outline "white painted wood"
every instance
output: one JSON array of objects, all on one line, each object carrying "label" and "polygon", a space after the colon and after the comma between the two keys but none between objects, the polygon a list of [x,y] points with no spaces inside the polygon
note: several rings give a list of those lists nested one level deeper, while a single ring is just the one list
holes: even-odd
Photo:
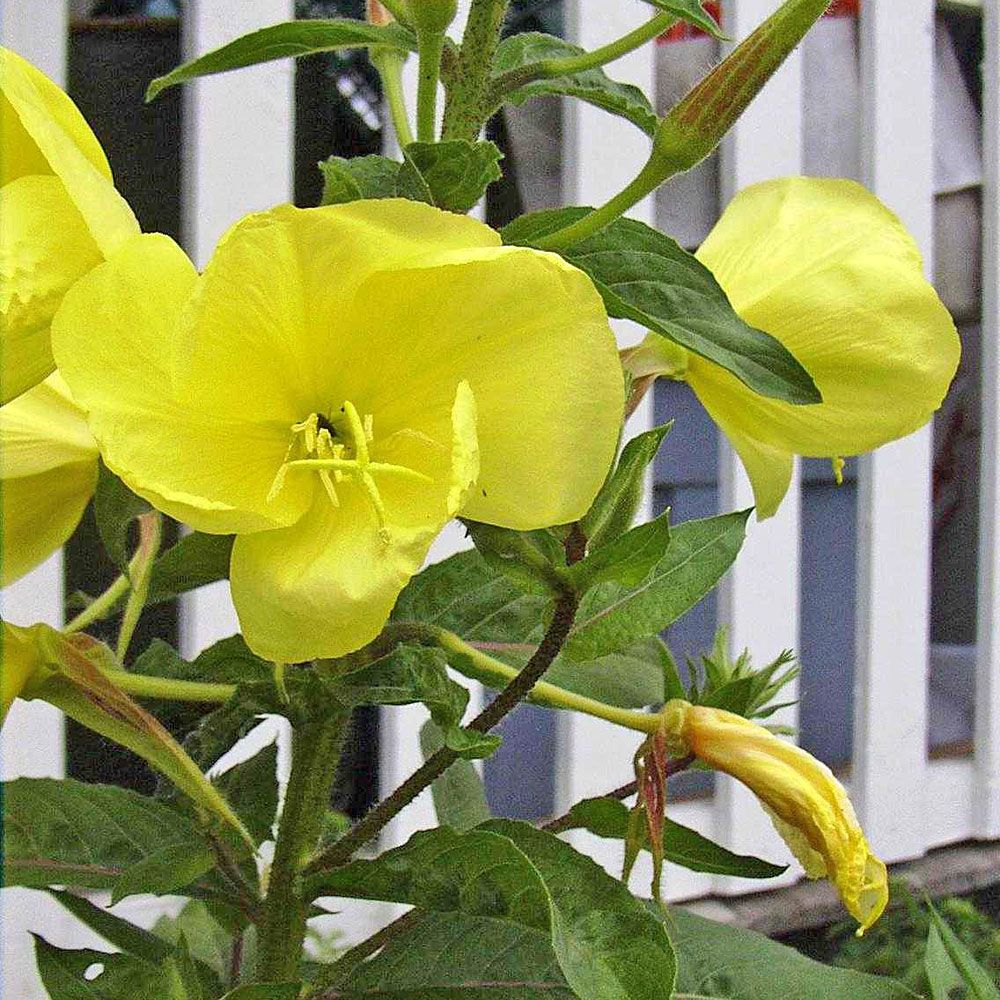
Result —
[{"label": "white painted wood", "polygon": [[[42,893],[21,889],[5,889],[0,896],[0,924],[2,928],[2,995],[21,1000],[42,1000],[46,995],[36,974],[30,931],[43,932],[48,936],[74,936],[74,922],[56,903]],[[63,714],[45,703],[15,701],[0,733],[0,774],[5,781],[20,777],[63,777],[65,769],[65,735]],[[42,5],[35,0],[4,0],[0,6],[0,41],[34,64],[63,88],[66,84],[68,40],[68,10],[63,0],[50,0]],[[17,624],[30,625],[41,621],[57,627],[63,624],[63,559],[61,551],[0,593],[0,617]]]},{"label": "white painted wood", "polygon": [[[618,192],[649,158],[649,141],[634,125],[578,101],[563,102],[563,204],[599,205]],[[583,797],[601,794],[632,779],[632,757],[641,740],[638,735],[598,720],[562,712],[558,717],[555,803],[559,812]],[[577,0],[565,6],[567,38],[589,49],[606,43],[641,25],[655,12],[640,3],[607,4],[604,0]],[[614,79],[638,85],[646,94],[655,94],[655,46],[650,43],[609,65],[606,70]],[[592,840],[593,857],[620,874],[620,847],[610,841]],[[633,417],[626,430],[626,438],[652,425],[651,396]],[[615,323],[621,346],[637,343],[646,332],[633,323]],[[647,198],[629,212],[630,216],[652,224],[654,213],[653,198]],[[582,835],[573,834],[571,841],[583,843]]]},{"label": "white painted wood", "polygon": [[995,2],[984,5],[983,122],[984,179],[983,203],[982,404],[982,435],[980,473],[980,529],[978,609],[978,658],[975,737],[977,822],[975,833],[981,837],[1000,837],[1000,6]]},{"label": "white painted wood", "polygon": [[[220,236],[243,215],[290,200],[292,194],[294,117],[294,61],[281,60],[195,81],[184,86],[183,198],[182,219],[185,247],[200,268],[207,263]],[[185,59],[195,57],[258,27],[294,18],[294,0],[191,0],[186,4],[182,26]],[[190,657],[217,639],[233,634],[238,628],[226,581],[185,595],[181,601],[181,652]]]},{"label": "white painted wood", "polygon": [[[759,524],[751,515],[746,541],[740,555],[719,589],[719,622],[727,626],[731,656],[749,648],[757,664],[763,665],[784,650],[799,646],[799,593],[800,497],[797,461],[790,489],[776,516]],[[753,182],[802,172],[802,57],[794,52],[755,100],[723,145],[721,178],[724,205],[736,193]],[[785,863],[792,863],[792,856],[750,791],[736,781],[721,775],[717,776],[714,836],[738,853],[758,854]],[[724,437],[720,435],[719,478],[721,511],[740,509],[753,506],[753,493],[741,462]],[[744,38],[777,7],[775,0],[731,0],[723,6],[724,30],[736,42]],[[727,893],[760,890],[753,880],[717,878],[716,891]],[[775,721],[795,727],[798,712],[792,707],[781,711]],[[793,882],[798,876],[798,867],[792,864],[781,882]],[[782,700],[796,698],[796,684],[782,692]]]},{"label": "white painted wood", "polygon": [[[931,436],[929,427],[862,459],[859,472],[857,629],[855,693],[854,797],[860,816],[875,850],[888,861],[921,855],[928,847],[928,805],[926,777],[931,487]],[[860,37],[863,86],[862,141],[863,172],[867,185],[898,213],[925,253],[927,273],[931,274],[933,187],[933,0],[869,0],[863,5]]]}]

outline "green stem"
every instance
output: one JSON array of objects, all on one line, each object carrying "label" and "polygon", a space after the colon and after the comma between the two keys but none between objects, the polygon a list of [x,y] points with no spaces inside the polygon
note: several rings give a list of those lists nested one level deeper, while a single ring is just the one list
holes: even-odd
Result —
[{"label": "green stem", "polygon": [[[622,709],[566,690],[543,680],[538,680],[531,689],[532,697],[553,707],[580,712],[638,732],[653,733],[658,729],[658,717],[652,714]],[[513,680],[519,673],[516,667],[494,658],[447,630],[434,628],[435,642],[443,649],[463,657],[470,661],[478,674],[488,676],[503,683]]]},{"label": "green stem", "polygon": [[472,0],[461,45],[451,77],[451,81],[442,129],[443,139],[464,139],[475,141],[489,113],[484,107],[486,93],[503,20],[510,0]]},{"label": "green stem", "polygon": [[82,630],[93,623],[106,617],[113,611],[121,599],[130,590],[130,583],[127,575],[123,574],[116,578],[111,585],[68,623],[63,627],[62,631],[67,634],[73,633]]},{"label": "green stem", "polygon": [[656,189],[665,179],[663,168],[655,151],[650,159],[637,176],[621,191],[604,204],[570,225],[533,242],[533,246],[539,249],[558,252],[593,235],[606,227]]},{"label": "green stem", "polygon": [[[315,858],[306,869],[306,898],[314,898],[323,892],[323,869],[336,867],[347,862],[355,851],[372,839],[406,806],[455,762],[459,755],[447,747],[443,747],[432,755],[392,793],[364,816],[338,841]],[[566,593],[556,601],[552,619],[538,647],[525,665],[482,712],[469,723],[467,730],[482,733],[488,732],[534,689],[538,681],[558,655],[572,627],[579,599],[575,593]]]},{"label": "green stem", "polygon": [[139,516],[139,545],[130,565],[132,580],[132,588],[122,618],[116,650],[116,658],[119,663],[123,662],[136,627],[144,607],[149,587],[153,564],[159,552],[162,532],[162,517],[156,510]]},{"label": "green stem", "polygon": [[302,872],[317,844],[324,816],[329,807],[330,792],[349,714],[346,710],[337,710],[318,721],[308,723],[294,732],[292,767],[284,802],[259,932],[258,980],[269,982],[297,980],[309,906],[302,893]]},{"label": "green stem", "polygon": [[659,36],[676,22],[676,18],[665,12],[657,15],[644,24],[614,41],[591,51],[572,56],[547,58],[512,69],[496,78],[490,88],[491,99],[498,105],[504,96],[533,81],[571,75],[611,63]]},{"label": "green stem", "polygon": [[404,90],[402,80],[402,69],[406,58],[397,50],[386,48],[372,48],[370,56],[371,60],[381,77],[383,85],[383,91],[399,146],[403,148],[414,141],[406,107]]},{"label": "green stem", "polygon": [[122,670],[107,670],[103,672],[119,689],[137,697],[186,702],[222,704],[229,700],[236,691],[236,685],[219,683],[210,683],[141,675]]},{"label": "green stem", "polygon": [[444,41],[444,32],[428,31],[418,33],[418,46],[419,68],[417,99],[417,140],[423,142],[434,142],[436,129],[437,94]]}]

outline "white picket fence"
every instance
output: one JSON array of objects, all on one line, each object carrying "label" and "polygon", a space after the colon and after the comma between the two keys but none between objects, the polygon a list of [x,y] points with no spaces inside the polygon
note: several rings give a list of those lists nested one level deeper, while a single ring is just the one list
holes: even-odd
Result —
[{"label": "white picket fence", "polygon": [[[860,469],[853,764],[847,781],[875,851],[888,861],[919,857],[932,848],[967,839],[1000,839],[1000,125],[1000,11],[997,0],[984,0],[986,53],[984,76],[983,323],[979,586],[974,755],[929,761],[927,753],[931,459],[927,429],[864,459]],[[219,235],[239,215],[290,199],[293,149],[293,65],[281,62],[197,82],[185,88],[184,230],[186,247],[200,265],[207,260]],[[865,181],[909,225],[931,266],[933,190],[934,0],[864,0],[860,20],[862,91],[861,154]],[[720,608],[734,648],[750,647],[760,660],[798,643],[800,600],[800,498],[794,486],[778,517],[751,528],[742,556],[724,584]],[[723,200],[749,182],[803,171],[803,74],[800,54],[782,68],[724,147],[721,161]],[[573,103],[566,108],[563,159],[564,200],[591,205],[608,197],[645,161],[647,141],[635,128],[588,106]],[[628,781],[635,737],[593,720],[563,715],[559,719],[555,805],[560,808]],[[741,852],[788,857],[763,814],[742,787],[723,779],[712,797],[677,803],[671,815]],[[10,997],[43,996],[31,976],[25,927],[41,931],[55,943],[77,946],[86,939],[38,893],[4,892],[5,983]],[[62,0],[3,0],[3,40],[58,80],[65,80],[68,4]],[[290,18],[293,0],[187,0],[183,25],[185,52],[202,53],[249,29]],[[3,733],[4,775],[61,775],[65,748],[58,714],[44,706],[17,704]],[[566,0],[569,36],[588,46],[602,44],[640,24],[650,13],[646,4],[621,0]],[[4,616],[15,622],[62,621],[62,557],[56,556],[2,594]],[[237,627],[224,585],[215,585],[185,599],[181,616],[183,649],[191,654]],[[380,771],[384,792],[394,788],[419,762],[416,734],[425,714],[417,708],[383,713]],[[672,899],[740,893],[761,885],[671,868],[665,884]],[[731,0],[723,4],[725,29],[738,39],[776,8],[779,0]],[[724,446],[719,457],[722,508],[749,506],[750,488],[733,453]],[[616,62],[612,74],[655,94],[656,50],[651,45]],[[398,843],[415,829],[434,824],[430,796],[425,793],[385,832],[384,843]],[[621,862],[612,842],[583,837],[576,842],[613,870]],[[385,907],[359,908],[357,933],[385,915]],[[436,560],[459,546],[458,532],[446,533],[431,555]],[[635,217],[654,223],[653,198],[635,208]],[[652,421],[651,403],[632,419],[636,431]],[[632,342],[643,332],[622,323],[622,342]]]}]

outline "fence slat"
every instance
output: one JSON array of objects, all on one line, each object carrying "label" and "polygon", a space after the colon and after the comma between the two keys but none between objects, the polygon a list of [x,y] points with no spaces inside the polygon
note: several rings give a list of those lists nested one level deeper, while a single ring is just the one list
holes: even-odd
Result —
[{"label": "fence slat", "polygon": [[[231,73],[197,80],[184,86],[184,117],[182,219],[185,247],[199,268],[205,266],[221,234],[244,214],[290,200],[292,191],[294,100],[292,60],[281,60]],[[248,31],[294,17],[294,0],[194,0],[186,4],[182,24],[184,55],[186,59],[213,49]],[[192,656],[212,642],[239,630],[229,595],[229,584],[224,582],[197,590],[181,599],[181,651]]]},{"label": "fence slat", "polygon": [[[925,814],[929,628],[931,473],[931,430],[927,428],[862,459],[859,470],[857,627],[853,789],[856,805],[875,849],[888,861],[918,855],[928,847]],[[933,199],[933,0],[868,0],[862,6],[860,43],[863,86],[862,125],[863,172],[867,185],[901,217],[928,259],[932,247]]]},{"label": "fence slat", "polygon": [[983,225],[982,427],[980,478],[980,529],[978,611],[978,664],[976,713],[976,834],[982,837],[1000,837],[1000,8],[995,2],[984,4],[983,121],[984,176]]},{"label": "fence slat", "polygon": [[[761,666],[784,650],[799,645],[799,565],[800,499],[797,462],[791,487],[776,516],[761,524],[752,519],[741,555],[719,589],[719,622],[727,626],[730,650],[735,655],[747,647]],[[723,204],[744,187],[758,181],[802,172],[802,56],[796,51],[770,81],[723,145],[721,179]],[[789,853],[750,791],[739,783],[720,775],[717,780],[714,819],[715,834],[723,843],[740,853],[759,853],[768,858],[790,860]],[[719,477],[721,510],[725,511],[753,506],[753,494],[740,461],[726,440],[720,436]],[[723,6],[725,32],[736,42],[745,37],[776,8],[773,0],[731,0]],[[715,888],[720,892],[747,891],[748,881],[720,877]],[[789,707],[775,720],[794,727],[797,711]],[[783,700],[796,698],[795,687],[783,691]],[[798,875],[793,866],[784,880],[793,882]]]}]

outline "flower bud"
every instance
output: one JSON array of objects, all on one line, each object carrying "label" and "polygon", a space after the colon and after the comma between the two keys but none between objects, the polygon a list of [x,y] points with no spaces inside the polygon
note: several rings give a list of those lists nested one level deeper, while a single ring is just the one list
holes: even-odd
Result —
[{"label": "flower bud", "polygon": [[775,826],[810,878],[828,878],[835,886],[847,910],[859,921],[859,935],[876,921],[884,909],[888,898],[886,866],[870,850],[845,790],[828,767],[797,746],[779,738],[764,727],[725,710],[673,700],[665,705],[661,715],[664,736],[671,753],[688,752],[716,770],[732,775],[755,793]]},{"label": "flower bud", "polygon": [[406,6],[411,22],[418,34],[425,33],[443,33],[451,24],[457,13],[457,0],[406,0]]},{"label": "flower bud", "polygon": [[685,96],[660,123],[654,139],[654,158],[668,176],[688,170],[710,154],[774,73],[830,4],[830,0],[787,0],[784,4]]}]

